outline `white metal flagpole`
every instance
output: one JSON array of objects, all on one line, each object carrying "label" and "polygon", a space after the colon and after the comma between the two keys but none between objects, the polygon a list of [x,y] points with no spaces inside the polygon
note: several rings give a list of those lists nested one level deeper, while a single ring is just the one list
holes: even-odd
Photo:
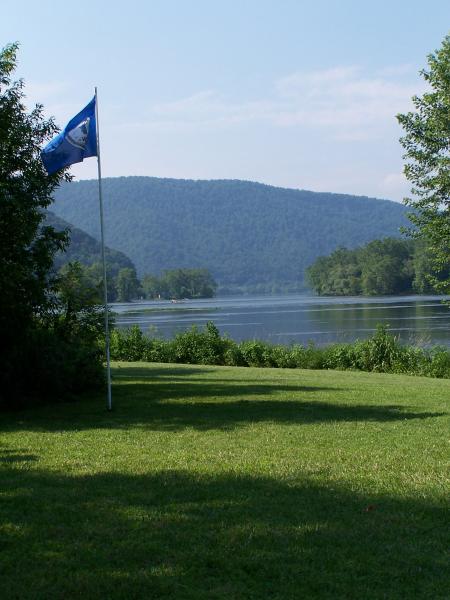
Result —
[{"label": "white metal flagpole", "polygon": [[108,309],[107,282],[104,234],[103,203],[102,194],[101,162],[100,153],[99,125],[98,112],[98,102],[97,87],[95,87],[95,100],[96,122],[97,159],[98,167],[98,180],[99,200],[100,214],[101,236],[102,261],[103,265],[104,300],[105,339],[107,371],[107,404],[108,410],[112,410],[111,380],[110,357],[110,345],[109,332]]}]

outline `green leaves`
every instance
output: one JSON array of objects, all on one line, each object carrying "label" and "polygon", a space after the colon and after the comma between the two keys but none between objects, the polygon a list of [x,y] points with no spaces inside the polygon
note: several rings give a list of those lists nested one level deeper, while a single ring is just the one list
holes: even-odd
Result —
[{"label": "green leaves", "polygon": [[161,277],[157,277],[153,275],[145,275],[142,281],[143,290],[146,297],[151,298],[181,299],[188,298],[209,298],[214,296],[216,291],[217,285],[212,276],[207,269],[196,268],[198,269],[176,269],[164,271]]},{"label": "green leaves", "polygon": [[134,299],[139,295],[140,285],[134,268],[130,268],[126,267],[119,270],[116,281],[117,299],[120,302],[128,302]]},{"label": "green leaves", "polygon": [[[431,253],[423,242],[390,238],[386,238],[382,240],[375,240],[360,248],[352,250],[340,248],[327,257],[321,257],[308,268],[307,273],[311,287],[320,295],[346,296],[351,295],[386,295],[416,292],[422,293],[429,292],[428,280],[432,273]],[[433,273],[433,277],[441,281],[448,277],[448,269],[443,267]]]},{"label": "green leaves", "polygon": [[414,97],[413,101],[416,111],[398,115],[397,118],[406,134],[399,140],[405,149],[404,157],[405,161],[404,173],[412,186],[412,198],[405,198],[405,203],[415,210],[409,215],[412,223],[417,227],[417,235],[425,240],[433,256],[432,262],[435,273],[433,284],[436,290],[442,293],[450,293],[450,278],[443,281],[435,274],[450,265],[450,36],[446,36],[440,49],[428,57],[429,70],[423,70],[421,74],[430,87],[430,91],[425,92],[422,97]]},{"label": "green leaves", "polygon": [[2,286],[0,297],[0,325],[1,337],[0,405],[17,406],[22,400],[32,401],[52,398],[59,400],[72,392],[103,383],[102,357],[98,341],[102,322],[92,301],[92,290],[87,286],[80,266],[73,266],[58,280],[53,266],[55,253],[66,248],[68,241],[68,231],[57,231],[45,222],[45,208],[50,205],[54,191],[61,182],[70,180],[70,176],[60,171],[49,177],[44,170],[40,155],[41,146],[55,135],[58,129],[53,120],[44,120],[42,104],[28,112],[24,103],[24,84],[22,80],[12,81],[18,47],[18,43],[9,45],[0,52],[0,279]]},{"label": "green leaves", "polygon": [[42,107],[38,106],[30,112],[26,111],[23,101],[24,95],[22,80],[12,82],[11,77],[16,65],[18,43],[6,46],[0,53],[0,270],[0,279],[4,284],[0,298],[0,328],[6,345],[18,336],[24,335],[36,317],[51,308],[52,277],[50,271],[55,251],[64,247],[68,237],[50,227],[42,227],[44,208],[51,203],[53,190],[65,177],[60,173],[48,178],[40,160],[40,147],[43,141],[49,140],[57,130],[53,120],[45,121],[42,116]]}]

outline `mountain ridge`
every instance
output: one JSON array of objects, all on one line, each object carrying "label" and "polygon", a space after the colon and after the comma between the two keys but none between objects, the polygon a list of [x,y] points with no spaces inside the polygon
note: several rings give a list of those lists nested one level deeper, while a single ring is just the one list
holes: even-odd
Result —
[{"label": "mountain ridge", "polygon": [[[77,261],[88,267],[96,262],[100,262],[102,259],[100,242],[90,235],[81,229],[74,226],[63,218],[59,217],[48,209],[45,214],[45,224],[53,227],[58,231],[63,231],[69,228],[69,237],[70,241],[65,251],[56,253],[54,261],[54,266],[57,270],[67,263]],[[121,268],[135,268],[133,262],[122,252],[121,252],[107,246],[105,248],[105,258],[108,265],[113,268],[114,272]]]},{"label": "mountain ridge", "polygon": [[[314,192],[240,180],[197,180],[130,176],[103,179],[106,239],[107,244],[125,253],[135,264],[140,276],[173,268],[208,268],[221,285],[242,285],[260,283],[302,281],[305,269],[319,256],[328,254],[339,246],[356,247],[379,237],[399,236],[399,227],[408,224],[405,207],[390,200],[325,192]],[[98,239],[99,235],[97,188],[97,180],[83,180],[62,185],[57,191],[52,211]]]}]

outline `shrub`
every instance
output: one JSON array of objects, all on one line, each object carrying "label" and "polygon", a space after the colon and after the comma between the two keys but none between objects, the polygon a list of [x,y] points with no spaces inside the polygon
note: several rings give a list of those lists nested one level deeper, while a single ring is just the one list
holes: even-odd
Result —
[{"label": "shrub", "polygon": [[80,332],[62,327],[61,320],[57,318],[51,322],[36,324],[22,344],[22,368],[20,372],[16,365],[17,387],[19,393],[15,390],[3,395],[0,405],[6,408],[17,408],[32,404],[60,401],[74,398],[79,393],[105,385],[105,375],[103,363],[104,350],[99,337],[95,331],[83,327]]},{"label": "shrub", "polygon": [[428,376],[440,378],[450,378],[450,352],[444,348],[436,347],[430,351],[429,358],[429,362],[425,369],[423,374]]},{"label": "shrub", "polygon": [[326,368],[325,363],[325,354],[324,349],[319,348],[312,343],[309,343],[305,350],[305,368],[310,369],[322,369]]},{"label": "shrub", "polygon": [[150,338],[145,337],[138,325],[135,325],[125,331],[113,330],[110,337],[110,355],[112,360],[132,361],[147,360],[146,355],[147,357],[151,344]]},{"label": "shrub", "polygon": [[173,347],[173,355],[177,363],[208,364],[224,364],[224,356],[227,346],[227,340],[222,339],[217,328],[211,321],[206,324],[205,331],[201,331],[195,326],[188,330],[175,336],[175,338],[172,343]]},{"label": "shrub", "polygon": [[293,354],[291,347],[279,345],[276,345],[271,347],[271,358],[272,366],[280,368],[296,368],[295,356]]},{"label": "shrub", "polygon": [[302,346],[298,344],[294,344],[290,349],[290,357],[292,362],[293,368],[306,368],[307,362],[307,353],[306,349]]},{"label": "shrub", "polygon": [[136,326],[126,331],[114,330],[111,337],[111,357],[117,360],[142,360],[156,362],[165,362],[260,367],[357,370],[424,375],[434,377],[450,377],[450,352],[444,348],[437,348],[430,350],[401,345],[396,337],[390,334],[386,326],[378,326],[376,332],[371,338],[351,344],[334,344],[321,349],[312,343],[305,347],[297,344],[290,346],[275,345],[255,340],[237,343],[225,337],[221,337],[217,327],[209,321],[203,331],[195,327],[177,335],[172,341],[146,337]]},{"label": "shrub", "polygon": [[372,337],[364,341],[355,343],[355,367],[363,371],[392,372],[394,366],[400,359],[401,348],[397,338],[396,338],[389,333],[387,327],[383,325],[378,325],[376,332]]},{"label": "shrub", "polygon": [[349,344],[334,344],[324,350],[324,366],[328,369],[338,369],[344,370],[356,368],[356,355],[355,348]]},{"label": "shrub", "polygon": [[156,338],[151,340],[151,342],[140,360],[151,362],[172,363],[177,362],[174,347],[174,343],[170,341],[161,340],[161,339]]},{"label": "shrub", "polygon": [[242,353],[240,346],[234,342],[230,340],[228,345],[225,350],[224,355],[224,364],[231,366],[248,366]]},{"label": "shrub", "polygon": [[252,341],[247,341],[241,342],[238,346],[242,356],[245,365],[252,367],[269,367],[274,366],[271,356],[270,346],[266,343],[254,340]]},{"label": "shrub", "polygon": [[392,365],[392,372],[410,374],[424,374],[424,369],[429,359],[426,352],[421,348],[409,346],[400,346],[399,351]]}]

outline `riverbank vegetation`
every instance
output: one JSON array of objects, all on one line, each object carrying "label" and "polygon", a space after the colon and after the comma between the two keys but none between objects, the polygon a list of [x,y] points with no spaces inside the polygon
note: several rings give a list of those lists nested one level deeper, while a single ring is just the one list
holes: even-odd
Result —
[{"label": "riverbank vegetation", "polygon": [[313,290],[320,295],[343,296],[365,295],[366,296],[416,293],[420,294],[433,293],[435,280],[444,281],[450,277],[450,268],[448,264],[436,271],[430,251],[423,240],[387,238],[380,240],[375,240],[361,247],[352,250],[342,247],[335,250],[331,255],[318,258],[306,271],[308,281]]},{"label": "riverbank vegetation", "polygon": [[210,321],[202,331],[195,327],[177,335],[171,340],[147,337],[138,326],[125,330],[115,329],[111,335],[111,355],[114,360],[239,366],[287,368],[356,370],[389,373],[401,373],[441,378],[450,378],[450,350],[438,347],[430,349],[402,345],[386,328],[380,326],[374,335],[366,340],[343,344],[335,344],[322,348],[311,344],[307,346],[295,345],[291,346],[275,345],[257,340],[236,342],[226,337],[222,337],[214,324]]},{"label": "riverbank vegetation", "polygon": [[142,280],[141,285],[144,297],[148,299],[179,299],[210,298],[215,296],[217,288],[217,284],[207,269],[198,268],[194,269],[176,269],[164,271],[161,276],[149,275],[145,275]]},{"label": "riverbank vegetation", "polygon": [[39,598],[138,598],[182,600],[261,598],[364,598],[393,600],[446,598],[450,587],[446,558],[448,542],[448,474],[446,470],[448,427],[448,381],[394,375],[131,363],[113,364],[113,412],[105,411],[103,394],[87,395],[78,402],[0,415],[0,487],[3,496],[0,505],[0,597],[28,600]]},{"label": "riverbank vegetation", "polygon": [[[211,298],[215,296],[217,285],[207,269],[177,269],[165,272],[159,277],[151,275],[145,275],[141,282],[137,276],[135,267],[121,267],[116,263],[107,261],[107,272],[108,302],[129,302],[139,299],[176,299]],[[88,265],[75,261],[75,263],[66,263],[59,270],[59,275],[64,275],[68,269],[76,265],[77,270],[81,273],[85,285],[94,291],[99,304],[103,304],[103,266],[99,261]]]}]

